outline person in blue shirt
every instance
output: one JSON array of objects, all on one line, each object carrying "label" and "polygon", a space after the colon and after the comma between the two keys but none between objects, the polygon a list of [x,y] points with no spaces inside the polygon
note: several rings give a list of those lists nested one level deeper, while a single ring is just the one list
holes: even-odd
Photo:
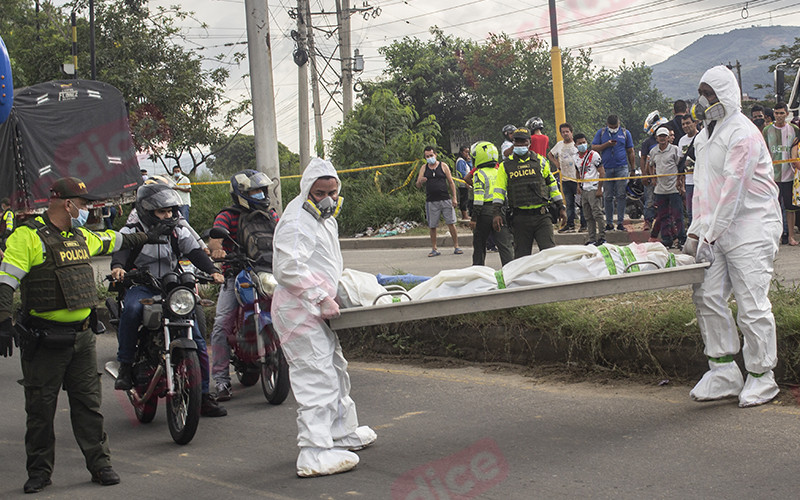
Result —
[{"label": "person in blue shirt", "polygon": [[[597,131],[592,142],[592,149],[600,153],[605,170],[607,179],[625,177],[634,174],[635,165],[634,160],[634,146],[632,137],[630,132],[620,125],[618,116],[612,114],[607,117],[607,126]],[[616,201],[617,225],[617,231],[627,231],[623,224],[625,215],[627,178],[619,180],[605,180],[604,185],[604,199],[606,223],[605,231],[614,230],[613,222],[614,210]]]}]

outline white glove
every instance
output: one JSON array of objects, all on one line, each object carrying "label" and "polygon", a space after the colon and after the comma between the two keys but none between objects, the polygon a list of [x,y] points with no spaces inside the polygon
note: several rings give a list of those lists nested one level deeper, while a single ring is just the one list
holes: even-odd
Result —
[{"label": "white glove", "polygon": [[327,297],[319,303],[321,317],[324,319],[331,319],[340,316],[339,306],[332,297]]},{"label": "white glove", "polygon": [[682,253],[696,258],[698,246],[699,241],[698,238],[692,236],[688,236],[682,248]]},{"label": "white glove", "polygon": [[696,257],[695,259],[697,263],[706,262],[713,264],[715,259],[713,246],[704,240],[698,247]]}]

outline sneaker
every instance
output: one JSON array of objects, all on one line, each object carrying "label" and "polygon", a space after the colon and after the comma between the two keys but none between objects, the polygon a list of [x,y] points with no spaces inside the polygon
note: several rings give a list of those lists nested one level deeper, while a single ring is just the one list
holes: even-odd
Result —
[{"label": "sneaker", "polygon": [[585,243],[586,246],[591,245],[595,245],[598,243],[594,240],[590,240]]},{"label": "sneaker", "polygon": [[609,224],[606,224],[605,227],[605,231],[613,231],[614,229],[613,225]]},{"label": "sneaker", "polygon": [[574,231],[574,226],[566,226],[558,230],[558,233],[562,233],[561,234]]},{"label": "sneaker", "polygon": [[230,383],[216,383],[216,391],[217,395],[216,397],[217,401],[229,401],[232,396],[232,389]]},{"label": "sneaker", "polygon": [[222,417],[227,415],[227,410],[218,404],[217,399],[209,393],[202,394],[200,414],[207,417]]},{"label": "sneaker", "polygon": [[651,230],[652,226],[652,225],[651,221],[645,221],[642,229],[643,231],[647,231]]},{"label": "sneaker", "polygon": [[627,232],[627,230],[623,224],[618,224],[616,228],[617,231]]},{"label": "sneaker", "polygon": [[115,472],[111,466],[107,466],[100,469],[92,474],[92,482],[98,483],[104,486],[116,485],[120,483],[120,479],[119,475]]},{"label": "sneaker", "polygon": [[36,493],[40,492],[47,486],[51,485],[53,483],[49,477],[38,476],[30,477],[26,482],[23,489],[26,494],[32,493]]},{"label": "sneaker", "polygon": [[606,239],[604,238],[599,238],[595,243],[596,246],[600,246],[606,243]]},{"label": "sneaker", "polygon": [[581,225],[578,230],[578,232],[587,232],[587,226],[585,225]]},{"label": "sneaker", "polygon": [[115,390],[129,390],[133,387],[132,368],[131,363],[120,362],[119,369],[117,377],[115,381]]}]

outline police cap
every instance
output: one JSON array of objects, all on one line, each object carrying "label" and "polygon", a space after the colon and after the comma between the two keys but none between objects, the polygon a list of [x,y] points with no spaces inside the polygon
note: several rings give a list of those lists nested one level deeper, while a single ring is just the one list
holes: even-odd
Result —
[{"label": "police cap", "polygon": [[56,180],[50,189],[52,198],[66,199],[80,197],[92,201],[101,199],[100,197],[94,196],[89,194],[85,184],[83,181],[75,177],[66,177]]}]

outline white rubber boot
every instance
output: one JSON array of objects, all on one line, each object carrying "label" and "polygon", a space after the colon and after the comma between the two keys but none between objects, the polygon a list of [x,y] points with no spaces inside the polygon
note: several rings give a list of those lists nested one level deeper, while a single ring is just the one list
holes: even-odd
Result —
[{"label": "white rubber boot", "polygon": [[748,373],[747,379],[743,389],[739,395],[739,406],[743,408],[761,405],[767,403],[776,397],[779,392],[779,388],[775,380],[773,371],[771,370],[759,376]]},{"label": "white rubber boot", "polygon": [[708,362],[710,370],[706,373],[690,392],[690,397],[696,401],[711,401],[739,395],[744,385],[744,381],[741,371],[735,361],[720,363],[710,360]]},{"label": "white rubber boot", "polygon": [[352,470],[359,462],[359,458],[356,454],[346,450],[333,448],[331,449],[304,447],[300,451],[296,464],[296,472],[299,477],[315,477],[335,474]]},{"label": "white rubber boot", "polygon": [[359,451],[373,444],[377,439],[377,435],[374,430],[367,426],[360,426],[352,433],[342,438],[334,439],[334,447],[339,448],[345,448],[351,451]]}]

